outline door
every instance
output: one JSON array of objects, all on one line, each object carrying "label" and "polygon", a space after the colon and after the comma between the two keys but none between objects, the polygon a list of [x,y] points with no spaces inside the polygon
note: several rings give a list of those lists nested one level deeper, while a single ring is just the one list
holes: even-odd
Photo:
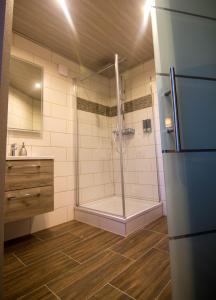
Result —
[{"label": "door", "polygon": [[13,0],[1,0],[0,3],[0,299],[3,299],[2,277],[3,255],[3,218],[4,189],[5,173],[6,146],[7,124],[7,115],[8,97],[9,75],[10,44],[11,43],[12,27]]},{"label": "door", "polygon": [[165,174],[169,233],[173,295],[173,299],[186,300],[211,299],[211,295],[215,294],[216,290],[214,281],[215,275],[216,259],[215,255],[216,251],[216,2],[211,0],[156,0],[152,8],[152,20],[159,103],[162,144]]}]

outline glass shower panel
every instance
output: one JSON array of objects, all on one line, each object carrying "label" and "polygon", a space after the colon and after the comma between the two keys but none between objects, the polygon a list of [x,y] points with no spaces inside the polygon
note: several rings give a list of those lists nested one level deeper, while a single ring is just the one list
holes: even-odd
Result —
[{"label": "glass shower panel", "polygon": [[[155,134],[153,99],[151,89],[151,83],[149,73],[145,73],[145,69],[142,64],[140,72],[136,70],[124,72],[121,76],[121,116],[123,121],[122,136],[123,169],[124,191],[124,199],[125,203],[126,217],[129,217],[145,210],[153,206],[159,202],[158,181]],[[114,180],[115,192],[118,197],[122,196],[122,191],[120,163],[120,158],[118,154],[120,150],[119,143],[119,135],[113,134],[113,154]],[[113,119],[113,133],[118,132],[118,120],[116,116]],[[113,81],[112,88],[114,98],[115,81]]]},{"label": "glass shower panel", "polygon": [[[112,106],[110,95],[110,81],[106,77],[95,75],[88,79],[78,82],[77,93],[77,110],[78,144],[78,160],[79,170],[78,174],[79,188],[79,205],[88,209],[105,213],[122,216],[122,201],[119,200],[116,194],[114,180],[113,155],[113,150],[112,146],[113,140],[113,135],[112,116],[115,110]],[[116,156],[120,156],[118,152]]]}]

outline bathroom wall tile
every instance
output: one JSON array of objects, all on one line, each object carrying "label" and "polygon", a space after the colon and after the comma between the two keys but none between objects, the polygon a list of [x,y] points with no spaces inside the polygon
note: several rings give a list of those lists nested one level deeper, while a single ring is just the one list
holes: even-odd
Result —
[{"label": "bathroom wall tile", "polygon": [[67,206],[67,220],[68,222],[74,219],[74,211],[75,203],[74,201],[71,205]]},{"label": "bathroom wall tile", "polygon": [[[80,174],[79,179],[79,184],[80,188],[82,188],[89,187],[94,185],[94,175],[92,174]],[[100,184],[99,182],[98,184]]]},{"label": "bathroom wall tile", "polygon": [[55,165],[55,176],[69,176],[74,175],[75,169],[75,164],[74,162],[70,162],[66,161],[68,162],[56,162]]},{"label": "bathroom wall tile", "polygon": [[51,103],[44,101],[43,102],[43,115],[46,116],[51,116]]},{"label": "bathroom wall tile", "polygon": [[43,121],[44,123],[44,130],[54,132],[66,132],[67,130],[67,125],[66,120],[56,119],[48,117],[44,117]]},{"label": "bathroom wall tile", "polygon": [[67,177],[60,176],[62,177],[55,177],[54,182],[54,189],[55,193],[64,192],[62,191],[67,191],[68,187]]},{"label": "bathroom wall tile", "polygon": [[67,94],[53,89],[47,88],[45,89],[44,90],[44,100],[48,102],[60,105],[66,106],[67,102]]},{"label": "bathroom wall tile", "polygon": [[42,230],[42,229],[51,227],[65,222],[66,220],[67,222],[67,207],[64,207],[56,209],[55,210],[49,213],[44,214],[36,216],[31,220],[31,233],[33,233]]},{"label": "bathroom wall tile", "polygon": [[66,159],[66,149],[61,147],[44,147],[32,146],[32,155],[35,156],[50,156],[54,157],[55,161],[65,161]]},{"label": "bathroom wall tile", "polygon": [[67,155],[67,159],[65,160],[70,161],[75,161],[76,150],[75,147],[67,147],[66,150]]},{"label": "bathroom wall tile", "polygon": [[16,47],[12,46],[11,49],[11,55],[12,55],[21,59],[28,60],[26,61],[32,62],[34,58],[34,55],[31,53],[22,49],[20,49]]},{"label": "bathroom wall tile", "polygon": [[71,120],[74,113],[74,111],[70,108],[69,108],[66,106],[62,106],[63,104],[62,105],[52,104],[51,109],[51,116],[55,118],[60,118],[66,120]]},{"label": "bathroom wall tile", "polygon": [[15,47],[26,51],[38,56],[48,61],[51,61],[51,51],[36,44],[16,34],[14,34],[13,39],[13,43]]},{"label": "bathroom wall tile", "polygon": [[73,145],[73,141],[72,143],[73,138],[70,134],[58,133],[51,132],[51,145],[53,146],[68,147],[72,147]]},{"label": "bathroom wall tile", "polygon": [[61,208],[63,207],[67,207],[73,204],[74,204],[74,200],[75,194],[74,196],[74,191],[66,191],[62,192],[59,192],[55,194],[55,200],[54,205],[55,203],[55,209]]}]

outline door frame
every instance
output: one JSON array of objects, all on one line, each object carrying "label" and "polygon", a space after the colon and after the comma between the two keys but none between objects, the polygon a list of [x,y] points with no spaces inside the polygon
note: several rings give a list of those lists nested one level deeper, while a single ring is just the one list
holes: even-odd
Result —
[{"label": "door frame", "polygon": [[8,99],[9,77],[9,71],[10,51],[12,39],[12,28],[13,12],[13,8],[14,0],[1,0],[0,3],[0,142],[0,205],[0,298],[3,299],[3,286],[2,282],[3,276],[3,268],[4,256],[3,258],[4,250],[4,217],[3,213],[4,207],[4,201],[5,179],[5,168],[6,152],[7,130]]}]

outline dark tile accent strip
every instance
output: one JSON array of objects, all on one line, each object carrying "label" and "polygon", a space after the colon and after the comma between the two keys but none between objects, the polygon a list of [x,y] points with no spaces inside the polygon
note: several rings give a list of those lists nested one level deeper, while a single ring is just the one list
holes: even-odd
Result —
[{"label": "dark tile accent strip", "polygon": [[97,114],[105,116],[109,116],[109,113],[110,107],[106,106],[93,102],[80,98],[77,98],[77,109],[80,110]]},{"label": "dark tile accent strip", "polygon": [[117,116],[117,106],[112,106],[114,107],[110,107],[109,116],[109,117],[113,117]]},{"label": "dark tile accent strip", "polygon": [[147,96],[141,97],[128,102],[125,102],[124,107],[125,105],[125,113],[133,112],[139,110],[153,106],[152,105],[152,99],[151,95],[149,95]]},{"label": "dark tile accent strip", "polygon": [[[112,117],[117,116],[117,106],[109,107],[110,106],[105,106],[101,104],[89,101],[81,98],[77,98],[77,109],[80,110],[97,114],[109,117]],[[124,106],[125,108],[125,113],[128,113],[143,109],[148,107],[152,107],[152,99],[151,95],[150,95],[138,98],[131,101],[125,102]]]}]

